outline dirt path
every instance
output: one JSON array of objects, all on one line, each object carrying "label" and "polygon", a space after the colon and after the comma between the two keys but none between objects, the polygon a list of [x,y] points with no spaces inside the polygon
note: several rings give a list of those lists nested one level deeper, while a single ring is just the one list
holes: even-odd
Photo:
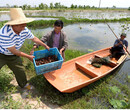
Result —
[{"label": "dirt path", "polygon": [[[17,102],[18,101],[22,102],[23,105],[26,105],[27,104],[31,106],[31,109],[61,109],[58,105],[54,105],[47,102],[44,102],[44,98],[46,97],[40,96],[40,95],[38,91],[34,88],[34,89],[30,91],[24,90],[26,89],[21,89],[19,86],[17,91],[18,92],[16,92],[12,94],[11,95],[13,99],[13,100]],[[17,87],[18,86],[16,81],[15,79],[11,81],[11,85],[12,84]],[[0,95],[0,105],[1,107],[2,98],[6,96],[5,95],[4,93]]]}]

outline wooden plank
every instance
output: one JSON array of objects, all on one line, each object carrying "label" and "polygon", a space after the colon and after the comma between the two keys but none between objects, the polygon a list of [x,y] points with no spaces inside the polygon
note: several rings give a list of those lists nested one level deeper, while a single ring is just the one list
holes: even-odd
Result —
[{"label": "wooden plank", "polygon": [[117,66],[117,63],[116,63],[112,61],[110,61],[109,65],[113,67]]},{"label": "wooden plank", "polygon": [[99,76],[90,69],[86,67],[85,67],[78,62],[75,62],[76,66],[76,68],[78,68],[85,72],[87,74],[93,77],[96,77]]},{"label": "wooden plank", "polygon": [[118,61],[117,60],[117,64],[123,63],[122,62],[124,59],[126,55],[122,55]]},{"label": "wooden plank", "polygon": [[103,57],[97,54],[93,55],[98,58],[103,58]]}]

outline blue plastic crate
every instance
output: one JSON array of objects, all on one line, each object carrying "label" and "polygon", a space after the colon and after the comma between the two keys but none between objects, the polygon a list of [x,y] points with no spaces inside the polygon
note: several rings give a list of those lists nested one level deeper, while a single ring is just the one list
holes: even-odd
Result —
[{"label": "blue plastic crate", "polygon": [[[43,50],[35,51],[33,55],[36,57],[32,59],[34,60],[33,61],[36,73],[38,75],[53,71],[61,68],[63,61],[63,59],[59,52],[57,48],[50,48],[49,52],[46,48],[46,50]],[[58,60],[58,61],[53,62],[45,64],[40,65],[36,65],[36,64],[35,60],[38,59],[46,57],[50,56],[48,55],[53,55],[57,56]]]}]

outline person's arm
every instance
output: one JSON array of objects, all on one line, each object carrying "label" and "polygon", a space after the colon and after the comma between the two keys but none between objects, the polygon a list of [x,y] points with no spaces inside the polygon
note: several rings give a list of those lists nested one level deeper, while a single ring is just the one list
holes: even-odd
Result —
[{"label": "person's arm", "polygon": [[18,56],[25,57],[32,61],[33,61],[34,56],[30,55],[27,54],[18,50],[17,51],[14,45],[13,47],[6,48],[11,52],[11,53]]},{"label": "person's arm", "polygon": [[128,46],[128,41],[125,40],[126,51],[129,53]]},{"label": "person's arm", "polygon": [[34,39],[30,39],[37,44],[38,44],[44,47],[49,50],[50,48],[38,38],[36,37],[32,38]]},{"label": "person's arm", "polygon": [[128,47],[126,47],[127,52],[129,52]]},{"label": "person's arm", "polygon": [[[50,32],[45,35],[40,39],[43,43],[47,42],[47,40],[50,36],[51,32]],[[35,42],[31,51],[30,54],[33,54],[35,49],[36,48],[37,48],[41,45],[39,44],[38,44]]]},{"label": "person's arm", "polygon": [[122,41],[120,41],[120,42],[114,45],[115,46],[123,45]]},{"label": "person's arm", "polygon": [[[37,44],[42,46],[49,50],[51,48],[48,46],[39,39],[36,37],[32,38],[34,39],[30,39]],[[30,53],[31,55],[32,53],[33,55],[34,49],[38,46],[34,45]]]},{"label": "person's arm", "polygon": [[66,49],[64,47],[60,49],[60,53],[62,56],[62,52]]},{"label": "person's arm", "polygon": [[123,45],[122,41],[121,41],[117,39],[114,44],[115,47],[121,45]]},{"label": "person's arm", "polygon": [[34,45],[31,51],[30,50],[30,54],[31,56],[34,52],[34,51],[37,47],[37,45]]}]

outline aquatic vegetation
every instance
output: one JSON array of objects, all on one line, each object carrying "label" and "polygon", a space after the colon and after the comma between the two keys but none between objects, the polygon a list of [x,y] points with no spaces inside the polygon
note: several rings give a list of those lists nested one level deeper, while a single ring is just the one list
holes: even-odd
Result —
[{"label": "aquatic vegetation", "polygon": [[110,104],[116,109],[119,108],[117,109],[125,108],[127,105],[128,107],[128,105],[125,100],[120,100],[113,99],[109,100]]},{"label": "aquatic vegetation", "polygon": [[116,93],[121,92],[121,90],[116,86],[111,86],[113,87],[109,87],[111,91],[111,92]]},{"label": "aquatic vegetation", "polygon": [[[82,23],[86,22],[84,23],[97,23],[106,22],[104,21],[109,22],[117,22],[130,21],[130,18],[126,18],[116,19],[110,19],[112,20],[107,19],[103,20],[105,19],[95,19],[89,20],[91,19],[86,19],[74,18],[70,20],[68,20],[63,17],[58,19],[61,19],[64,23],[65,25],[69,24],[80,23],[78,22]],[[33,25],[33,28],[36,27],[34,28],[44,26],[49,27],[47,26],[52,26],[55,20],[48,20],[50,21],[45,20],[42,20],[38,21],[34,21],[28,24],[29,27],[32,27]]]},{"label": "aquatic vegetation", "polygon": [[130,23],[128,22],[123,22],[125,23],[121,25],[122,31],[123,32],[128,33],[126,32],[130,31]]},{"label": "aquatic vegetation", "polygon": [[95,50],[89,49],[88,50],[89,52],[93,52]]},{"label": "aquatic vegetation", "polygon": [[[64,17],[60,17],[58,18],[64,22],[64,25],[78,23],[104,23],[105,21],[108,22],[125,22],[128,21],[126,22],[130,21],[130,18],[126,18],[116,19],[88,19],[74,18],[70,20],[69,20]],[[27,26],[34,29],[42,27],[46,27],[53,26],[53,25],[55,21],[56,20],[36,20],[38,21],[34,21],[27,24]],[[6,21],[2,22],[0,22],[0,27],[2,27]]]}]

